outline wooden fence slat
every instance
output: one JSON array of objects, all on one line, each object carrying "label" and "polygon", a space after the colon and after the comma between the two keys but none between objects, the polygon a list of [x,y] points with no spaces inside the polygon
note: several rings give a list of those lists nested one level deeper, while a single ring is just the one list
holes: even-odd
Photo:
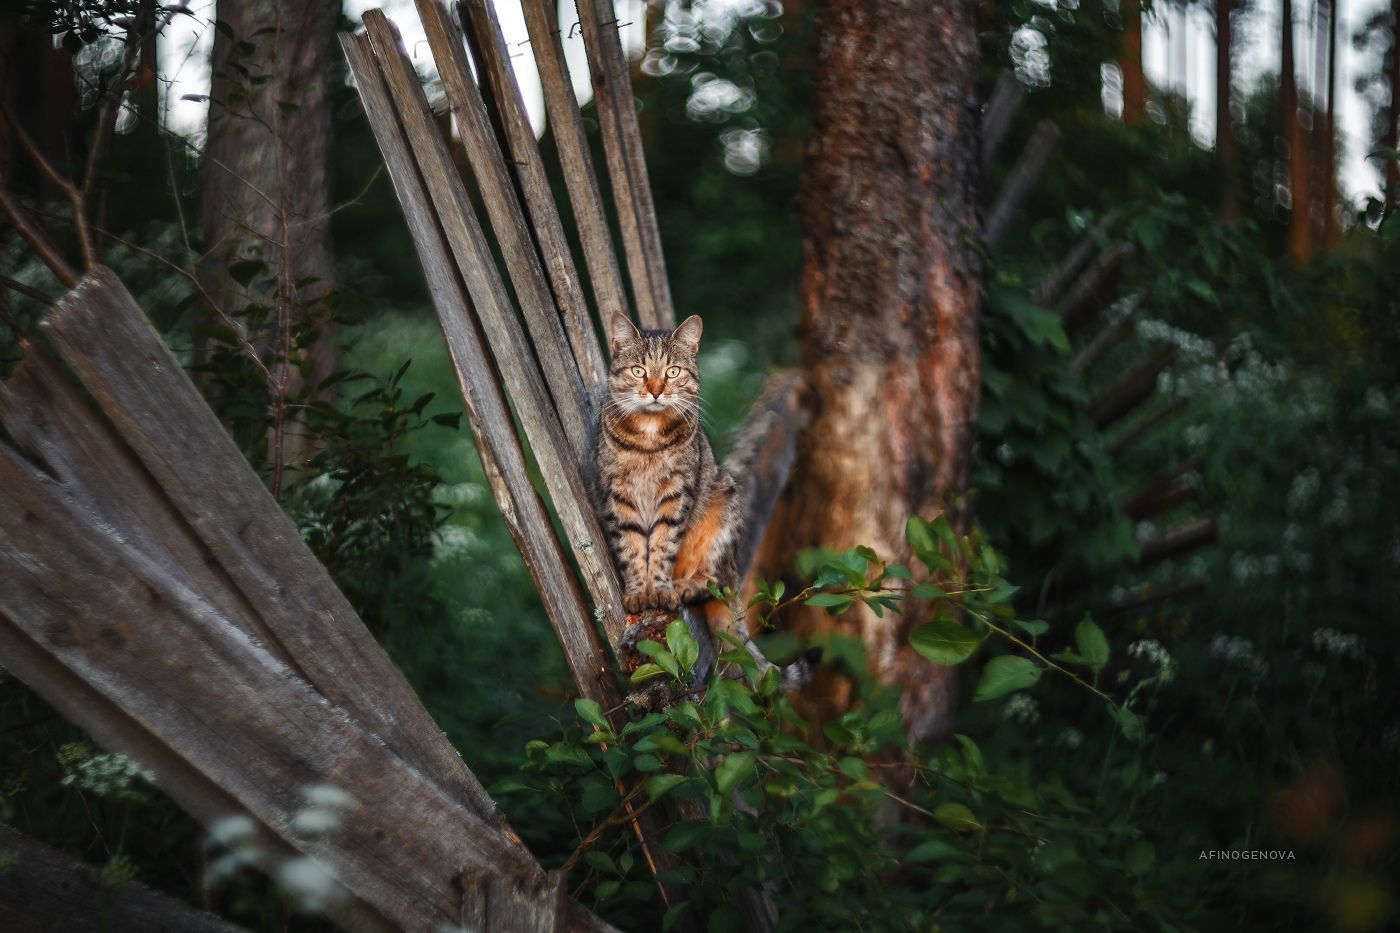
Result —
[{"label": "wooden fence slat", "polygon": [[[491,93],[501,117],[510,154],[510,165],[520,186],[528,215],[569,341],[586,389],[600,385],[607,379],[607,367],[542,159],[524,104],[501,28],[491,4],[483,0],[468,0],[457,7],[465,17],[462,27],[474,36]],[[421,12],[426,4],[438,9],[432,0],[419,0],[420,11],[426,24],[429,14]]]},{"label": "wooden fence slat", "polygon": [[981,125],[981,163],[984,170],[991,164],[1001,147],[1028,92],[1026,86],[1011,72],[1002,72],[983,110]]},{"label": "wooden fence slat", "polygon": [[1072,333],[1091,318],[1096,312],[1108,306],[1116,295],[1116,282],[1126,261],[1135,252],[1131,244],[1117,243],[1104,250],[1055,305],[1054,310],[1061,316],[1066,330]]},{"label": "wooden fence slat", "polygon": [[588,58],[602,140],[640,322],[647,329],[673,329],[676,325],[674,312],[636,114],[627,62],[622,49],[613,3],[600,0],[575,0]]},{"label": "wooden fence slat", "polygon": [[791,371],[777,373],[769,377],[737,433],[738,437],[756,440],[750,450],[735,450],[725,458],[725,467],[731,474],[748,478],[748,487],[742,490],[744,522],[742,536],[736,547],[736,565],[741,582],[746,576],[759,542],[772,516],[779,497],[786,485],[797,454],[797,439],[805,428],[810,414],[801,404],[803,381],[801,373]]},{"label": "wooden fence slat", "polygon": [[1188,553],[1198,548],[1217,542],[1219,538],[1218,528],[1213,516],[1203,516],[1191,520],[1140,543],[1137,567],[1146,566]]},{"label": "wooden fence slat", "polygon": [[[395,923],[417,930],[454,920],[460,908],[459,873],[474,868],[532,877],[539,872],[530,856],[434,785],[188,590],[140,554],[116,544],[65,503],[52,487],[7,451],[0,451],[0,527],[25,529],[25,535],[7,539],[0,554],[0,607],[32,640],[233,796],[243,807],[297,849],[325,861],[340,881]],[[323,840],[300,837],[294,825],[299,797],[291,789],[335,785],[352,797],[333,836]]]},{"label": "wooden fence slat", "polygon": [[1033,303],[1045,307],[1055,296],[1084,266],[1099,248],[1104,237],[1117,223],[1121,215],[1117,209],[1111,209],[1103,215],[1097,223],[1082,235],[1076,244],[1054,269],[1049,272],[1036,288],[1032,296]]},{"label": "wooden fence slat", "polygon": [[[542,382],[551,397],[575,459],[581,462],[587,457],[591,418],[580,372],[570,349],[559,310],[556,306],[481,94],[472,76],[465,49],[445,10],[434,0],[419,1],[418,7],[468,162],[477,183],[491,228],[499,244],[512,285],[546,379]],[[374,17],[366,15],[366,26],[373,38],[384,29]]]},{"label": "wooden fence slat", "polygon": [[600,321],[607,322],[614,311],[628,314],[629,307],[584,126],[564,57],[557,19],[557,3],[552,0],[523,0],[525,19],[543,91],[548,119],[572,207]]},{"label": "wooden fence slat", "polygon": [[1204,463],[1203,455],[1194,455],[1181,463],[1154,476],[1120,502],[1119,509],[1133,521],[1141,521],[1159,514],[1196,497],[1197,485],[1187,480],[1188,475],[1199,469]]},{"label": "wooden fence slat", "polygon": [[1184,410],[1188,405],[1188,398],[1180,396],[1162,406],[1157,410],[1136,423],[1121,435],[1110,442],[1107,449],[1110,457],[1116,458],[1158,425]]},{"label": "wooden fence slat", "polygon": [[502,378],[506,393],[512,400],[588,590],[615,651],[626,626],[621,600],[621,590],[603,535],[588,499],[579,467],[545,393],[530,350],[518,328],[504,288],[466,198],[466,192],[452,167],[445,145],[436,130],[421,85],[399,42],[396,29],[377,9],[364,14],[370,42],[427,187],[429,195],[464,280]]},{"label": "wooden fence slat", "polygon": [[82,510],[110,527],[149,558],[178,571],[181,578],[208,599],[223,616],[263,644],[285,664],[292,661],[259,616],[180,517],[140,463],[118,440],[104,418],[92,407],[47,353],[29,343],[18,366],[7,381],[0,382],[0,422],[22,450],[42,464],[44,471],[59,482]]},{"label": "wooden fence slat", "polygon": [[0,875],[0,927],[11,933],[50,933],[54,931],[120,931],[124,933],[244,933],[248,931],[216,916],[134,882],[115,886],[103,878],[101,870],[79,862],[60,850],[41,843],[0,822],[0,850],[18,857]]},{"label": "wooden fence slat", "polygon": [[1123,308],[1112,323],[1092,339],[1073,359],[1072,368],[1077,372],[1082,372],[1099,360],[1120,343],[1131,333],[1137,314],[1146,302],[1141,294],[1132,298],[1127,307]]},{"label": "wooden fence slat", "polygon": [[592,618],[576,577],[558,541],[551,520],[530,479],[530,472],[505,399],[485,351],[483,339],[435,218],[416,165],[405,144],[386,89],[372,59],[367,38],[341,34],[341,43],[412,236],[453,362],[474,440],[493,496],[539,590],[543,605],[558,637],[580,693],[610,710],[620,702],[620,693],[601,662],[607,657],[591,623]]},{"label": "wooden fence slat", "polygon": [[1036,184],[1061,140],[1063,134],[1052,120],[1044,120],[1039,123],[1011,171],[997,198],[985,224],[984,240],[988,247],[996,247],[1009,230],[1024,201]]},{"label": "wooden fence slat", "polygon": [[1175,345],[1169,344],[1160,348],[1148,359],[1121,377],[1106,389],[1090,404],[1089,415],[1097,430],[1102,431],[1127,415],[1155,392],[1159,375],[1177,356],[1178,349]]},{"label": "wooden fence slat", "polygon": [[123,286],[109,270],[98,267],[62,298],[40,326],[128,445],[258,614],[301,674],[323,694],[380,737],[400,755],[510,838],[514,836],[488,794],[466,767],[392,662],[373,638],[262,483]]},{"label": "wooden fence slat", "polygon": [[1200,595],[1207,591],[1207,582],[1200,579],[1192,579],[1178,584],[1160,587],[1149,587],[1113,602],[1096,611],[1096,616],[1103,618],[1110,618],[1138,611],[1170,600],[1185,599]]}]

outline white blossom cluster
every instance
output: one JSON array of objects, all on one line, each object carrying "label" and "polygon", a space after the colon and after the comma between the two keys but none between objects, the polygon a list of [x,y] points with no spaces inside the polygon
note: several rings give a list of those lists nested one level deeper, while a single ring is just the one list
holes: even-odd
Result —
[{"label": "white blossom cluster", "polygon": [[1281,555],[1253,555],[1237,552],[1231,556],[1231,575],[1236,582],[1243,584],[1258,578],[1278,577],[1281,569],[1282,559]]},{"label": "white blossom cluster", "polygon": [[1157,676],[1160,683],[1168,683],[1175,678],[1175,662],[1165,648],[1156,639],[1141,639],[1130,644],[1127,650],[1129,656],[1146,660],[1157,668]]},{"label": "white blossom cluster", "polygon": [[1018,693],[1010,697],[1003,710],[1004,718],[1027,727],[1035,726],[1040,721],[1040,712],[1035,698],[1026,694]]},{"label": "white blossom cluster", "polygon": [[1335,629],[1323,627],[1313,631],[1312,642],[1314,649],[1336,658],[1359,661],[1366,657],[1366,643],[1364,638],[1353,633],[1343,633]]},{"label": "white blossom cluster", "polygon": [[462,525],[450,524],[438,528],[432,559],[433,563],[438,563],[469,556],[479,550],[482,544],[481,538],[471,529]]},{"label": "white blossom cluster", "polygon": [[58,750],[58,758],[66,773],[59,783],[105,798],[139,798],[140,790],[135,786],[137,782],[154,783],[154,775],[125,755],[118,753],[96,753],[85,743],[67,743]]},{"label": "white blossom cluster", "polygon": [[1197,362],[1214,359],[1217,355],[1216,347],[1209,339],[1174,326],[1164,321],[1152,319],[1141,320],[1137,325],[1138,336],[1148,341],[1162,341],[1175,345],[1181,351],[1182,360]]},{"label": "white blossom cluster", "polygon": [[1060,732],[1056,739],[1056,745],[1072,751],[1077,749],[1082,745],[1083,739],[1083,733],[1072,727],[1067,727]]},{"label": "white blossom cluster", "polygon": [[1247,639],[1222,634],[1214,635],[1209,646],[1209,652],[1212,657],[1226,664],[1239,667],[1249,671],[1255,680],[1261,680],[1267,675],[1267,663],[1258,655],[1254,643]]}]

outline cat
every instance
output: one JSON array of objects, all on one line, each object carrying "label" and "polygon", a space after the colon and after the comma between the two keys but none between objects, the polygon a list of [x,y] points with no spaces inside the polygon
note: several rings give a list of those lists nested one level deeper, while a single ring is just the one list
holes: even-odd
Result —
[{"label": "cat", "polygon": [[[726,464],[718,465],[701,423],[700,376],[697,359],[703,327],[700,317],[691,315],[672,331],[639,331],[625,315],[614,311],[609,324],[611,364],[599,416],[590,491],[624,588],[624,608],[629,614],[678,610],[687,604],[699,608],[712,630],[732,627],[762,671],[774,667],[750,641],[743,614],[715,596],[711,589],[738,588],[736,550],[743,532],[743,495],[749,479],[741,474],[752,459],[762,424],[739,438]],[[821,657],[820,648],[807,651],[798,661],[780,669],[785,690],[808,681]]]},{"label": "cat", "polygon": [[697,357],[703,325],[698,315],[687,318],[673,331],[639,331],[624,314],[614,313],[609,327],[612,361],[600,416],[593,474],[595,504],[623,585],[626,612],[666,611],[711,600],[709,585],[735,586],[734,550],[742,528],[736,478],[719,467],[701,424]]}]

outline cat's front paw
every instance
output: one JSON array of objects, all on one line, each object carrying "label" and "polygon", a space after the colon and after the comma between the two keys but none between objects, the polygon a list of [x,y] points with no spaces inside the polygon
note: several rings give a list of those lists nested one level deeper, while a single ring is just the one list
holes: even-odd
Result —
[{"label": "cat's front paw", "polygon": [[642,590],[626,594],[623,599],[624,608],[628,614],[639,614],[654,612],[674,611],[680,608],[680,600],[674,589],[649,587]]}]

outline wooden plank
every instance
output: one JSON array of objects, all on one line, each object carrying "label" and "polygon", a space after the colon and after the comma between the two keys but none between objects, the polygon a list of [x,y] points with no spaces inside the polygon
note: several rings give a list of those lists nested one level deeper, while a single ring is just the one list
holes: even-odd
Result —
[{"label": "wooden plank", "polygon": [[587,54],[601,134],[639,320],[645,329],[674,329],[676,323],[632,92],[629,69],[621,45],[613,3],[602,0],[575,0]]},{"label": "wooden plank", "polygon": [[629,307],[587,138],[563,52],[557,19],[557,3],[552,0],[523,0],[525,19],[542,87],[548,119],[572,207],[600,321],[609,321],[614,310],[628,315]]},{"label": "wooden plank", "polygon": [[1159,473],[1142,485],[1138,490],[1124,498],[1119,505],[1122,512],[1134,521],[1141,521],[1162,513],[1195,498],[1198,490],[1195,484],[1187,481],[1188,475],[1198,470],[1205,460],[1203,456],[1195,455],[1175,466]]},{"label": "wooden plank", "polygon": [[607,655],[591,623],[592,616],[544,505],[530,479],[528,463],[514,429],[512,416],[485,351],[483,337],[434,215],[416,165],[404,139],[387,91],[372,59],[368,38],[341,34],[341,44],[405,216],[452,359],[474,439],[492,495],[538,589],[543,604],[581,694],[612,710],[622,698],[604,663]]},{"label": "wooden plank", "polygon": [[1001,148],[1014,120],[1027,95],[1027,88],[1011,71],[1001,73],[991,94],[983,109],[981,125],[981,163],[984,171],[988,168]]},{"label": "wooden plank", "polygon": [[1219,538],[1218,528],[1213,516],[1205,516],[1188,521],[1161,534],[1140,543],[1137,566],[1143,567],[1185,554],[1204,546],[1217,542]]},{"label": "wooden plank", "polygon": [[1032,302],[1041,306],[1047,305],[1059,292],[1084,266],[1100,248],[1106,235],[1117,223],[1121,216],[1117,209],[1111,209],[1091,228],[1083,234],[1076,244],[1057,266],[1048,273],[1033,292]]},{"label": "wooden plank", "polygon": [[1110,325],[1093,338],[1075,357],[1072,362],[1072,368],[1077,372],[1082,372],[1099,360],[1120,343],[1131,333],[1138,312],[1144,304],[1143,296],[1139,295],[1133,298]]},{"label": "wooden plank", "polygon": [[1096,428],[1102,431],[1127,415],[1155,392],[1158,377],[1176,358],[1178,349],[1175,345],[1169,344],[1158,348],[1153,355],[1109,386],[1090,404],[1089,415]]},{"label": "wooden plank", "polygon": [[[588,389],[601,385],[607,379],[607,367],[555,201],[542,158],[516,79],[508,49],[492,5],[482,0],[469,0],[458,5],[467,15],[462,27],[469,29],[481,54],[484,71],[501,119],[510,156],[510,166],[519,185],[544,265],[578,368]],[[425,5],[436,7],[431,0],[419,0],[420,10]]]},{"label": "wooden plank", "polygon": [[1154,428],[1184,410],[1188,404],[1188,399],[1184,397],[1177,397],[1145,417],[1108,444],[1107,451],[1112,458],[1118,458],[1129,448]]},{"label": "wooden plank", "polygon": [[1200,579],[1192,579],[1179,584],[1167,586],[1145,586],[1137,592],[1109,604],[1095,612],[1100,618],[1110,618],[1134,612],[1169,601],[1192,598],[1201,595],[1207,591],[1207,582]]},{"label": "wooden plank", "polygon": [[[342,883],[396,924],[409,929],[429,929],[458,916],[460,872],[473,868],[529,877],[539,874],[533,859],[480,818],[457,803],[216,612],[209,605],[139,553],[115,543],[66,504],[54,488],[7,450],[0,449],[0,527],[24,530],[0,542],[0,608],[35,643],[236,799],[239,805],[300,852],[321,859]],[[301,789],[333,785],[349,795],[337,829],[324,838],[302,837],[295,828]]]},{"label": "wooden plank", "polygon": [[23,359],[9,379],[0,385],[0,422],[23,451],[40,463],[47,474],[62,483],[78,507],[150,558],[173,571],[235,625],[259,640],[284,663],[293,663],[272,632],[165,497],[145,469],[117,438],[105,418],[95,410],[46,352],[31,343],[23,347]]},{"label": "wooden plank", "polygon": [[[434,0],[419,0],[418,7],[469,164],[477,184],[543,372],[548,376],[542,381],[551,398],[575,458],[582,462],[588,455],[591,417],[581,378],[535,247],[482,97],[473,78],[463,45],[445,10]],[[372,38],[392,47],[385,17],[365,16],[366,27]]]},{"label": "wooden plank", "polygon": [[523,884],[499,875],[474,873],[463,877],[463,887],[480,893],[463,912],[459,927],[465,930],[495,933],[545,933],[566,928],[565,915],[567,874],[557,870],[550,873],[537,884]]},{"label": "wooden plank", "polygon": [[40,326],[127,444],[260,617],[296,670],[324,695],[381,738],[403,758],[510,838],[515,836],[484,789],[470,772],[297,532],[123,286],[110,271],[100,267],[86,275]]},{"label": "wooden plank", "polygon": [[1056,304],[1054,310],[1062,317],[1066,330],[1072,333],[1096,314],[1111,303],[1116,293],[1116,284],[1127,258],[1134,253],[1133,247],[1127,244],[1119,243],[1111,246],[1102,253]]},{"label": "wooden plank", "polygon": [[364,15],[371,47],[380,66],[438,218],[469,293],[498,368],[506,392],[513,403],[585,583],[615,652],[625,626],[619,583],[600,528],[589,501],[577,461],[548,400],[530,350],[516,324],[505,290],[468,203],[466,192],[433,125],[425,96],[392,26],[379,11],[371,10]]},{"label": "wooden plank", "polygon": [[55,931],[120,931],[124,933],[246,933],[243,928],[133,881],[115,886],[104,879],[100,870],[80,862],[60,850],[44,844],[0,822],[0,851],[17,857],[0,875],[0,927],[11,933],[51,933]]},{"label": "wooden plank", "polygon": [[1007,232],[1025,200],[1036,184],[1061,140],[1061,131],[1053,121],[1043,120],[1038,125],[1010,173],[998,196],[985,224],[984,239],[988,247],[996,247]]}]

